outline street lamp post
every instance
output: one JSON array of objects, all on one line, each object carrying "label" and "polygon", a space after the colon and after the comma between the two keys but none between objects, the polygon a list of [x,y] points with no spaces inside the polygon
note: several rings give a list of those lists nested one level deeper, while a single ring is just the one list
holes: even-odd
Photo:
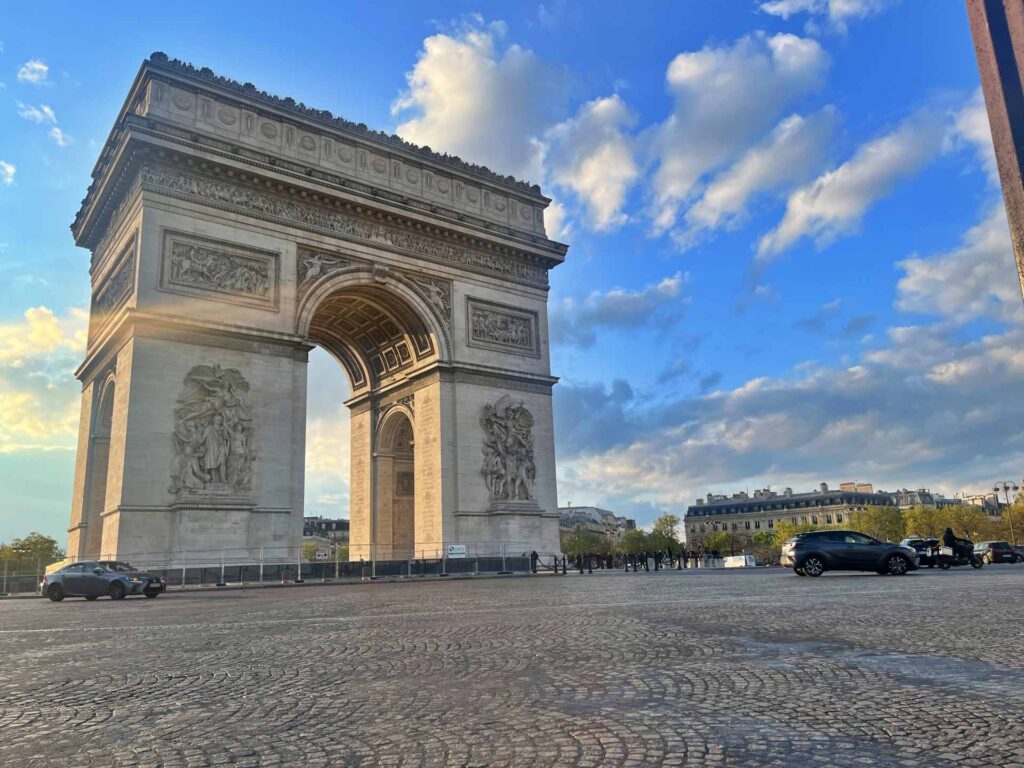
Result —
[{"label": "street lamp post", "polygon": [[1015,482],[1004,480],[996,482],[993,489],[997,496],[998,502],[998,492],[1003,492],[1007,508],[1007,519],[1010,526],[1011,538],[1015,547],[1017,544],[1013,521],[1013,516],[1009,509],[1010,504],[1009,495],[1010,491],[1017,491],[1021,488]]}]

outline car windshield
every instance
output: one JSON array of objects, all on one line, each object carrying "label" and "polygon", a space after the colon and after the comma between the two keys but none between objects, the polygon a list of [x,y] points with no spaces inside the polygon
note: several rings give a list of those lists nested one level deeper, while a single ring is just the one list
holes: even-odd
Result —
[{"label": "car windshield", "polygon": [[99,564],[110,571],[117,572],[134,572],[136,569],[127,563],[119,562],[103,562]]}]

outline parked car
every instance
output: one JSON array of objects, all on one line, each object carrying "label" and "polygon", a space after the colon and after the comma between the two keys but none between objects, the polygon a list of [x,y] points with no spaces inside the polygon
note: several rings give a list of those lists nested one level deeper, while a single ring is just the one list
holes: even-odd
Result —
[{"label": "parked car", "polygon": [[900,543],[901,546],[908,546],[914,549],[918,553],[919,559],[919,566],[934,568],[938,563],[938,549],[941,543],[937,538],[933,537],[924,538],[910,537],[903,539]]},{"label": "parked car", "polygon": [[874,571],[880,574],[903,575],[919,567],[919,556],[914,548],[900,544],[885,543],[856,531],[830,530],[799,533],[785,542],[781,554],[781,563],[794,569],[797,574],[815,577],[828,570],[859,571]]},{"label": "parked car", "polygon": [[1004,541],[983,541],[975,544],[974,549],[975,553],[981,558],[983,563],[987,564],[998,563],[1014,563],[1018,561],[1018,554],[1008,542]]},{"label": "parked car", "polygon": [[41,593],[55,603],[67,597],[83,597],[88,600],[94,600],[105,595],[114,600],[119,600],[129,595],[141,594],[148,598],[154,598],[167,589],[164,580],[159,576],[139,571],[126,562],[114,561],[87,561],[68,565],[44,577],[41,586]]},{"label": "parked car", "polygon": [[1024,546],[1014,546],[1013,548],[1017,555],[1017,562],[1024,562]]}]

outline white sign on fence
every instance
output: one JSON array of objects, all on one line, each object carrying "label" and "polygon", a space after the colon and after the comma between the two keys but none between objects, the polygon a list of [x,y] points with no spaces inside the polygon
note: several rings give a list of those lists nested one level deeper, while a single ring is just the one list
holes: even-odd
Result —
[{"label": "white sign on fence", "polygon": [[317,550],[315,553],[315,559],[319,561],[325,561],[329,559],[329,552],[325,550]]},{"label": "white sign on fence", "polygon": [[463,559],[467,557],[467,546],[465,545],[452,544],[447,546],[447,557],[450,559]]}]

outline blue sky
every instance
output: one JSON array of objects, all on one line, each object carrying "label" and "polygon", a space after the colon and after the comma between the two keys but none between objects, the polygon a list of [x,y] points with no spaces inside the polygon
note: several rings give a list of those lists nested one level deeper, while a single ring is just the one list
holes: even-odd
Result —
[{"label": "blue sky", "polygon": [[[552,273],[551,320],[561,503],[599,504],[650,522],[662,509],[680,512],[698,495],[765,485],[806,488],[820,481],[867,480],[886,488],[927,486],[945,491],[982,490],[1003,477],[1019,479],[1024,442],[1022,305],[997,184],[964,5],[961,0],[679,0],[669,3],[305,3],[175,4],[173,12],[133,3],[98,13],[76,3],[15,4],[0,12],[0,540],[36,529],[63,538],[69,509],[79,389],[70,373],[80,360],[88,294],[88,254],[73,245],[68,227],[89,183],[90,170],[142,59],[155,50],[539,184],[553,199],[548,234],[572,245],[567,261]],[[307,510],[325,514],[346,511],[348,464],[343,375],[324,354],[311,360]]]}]

